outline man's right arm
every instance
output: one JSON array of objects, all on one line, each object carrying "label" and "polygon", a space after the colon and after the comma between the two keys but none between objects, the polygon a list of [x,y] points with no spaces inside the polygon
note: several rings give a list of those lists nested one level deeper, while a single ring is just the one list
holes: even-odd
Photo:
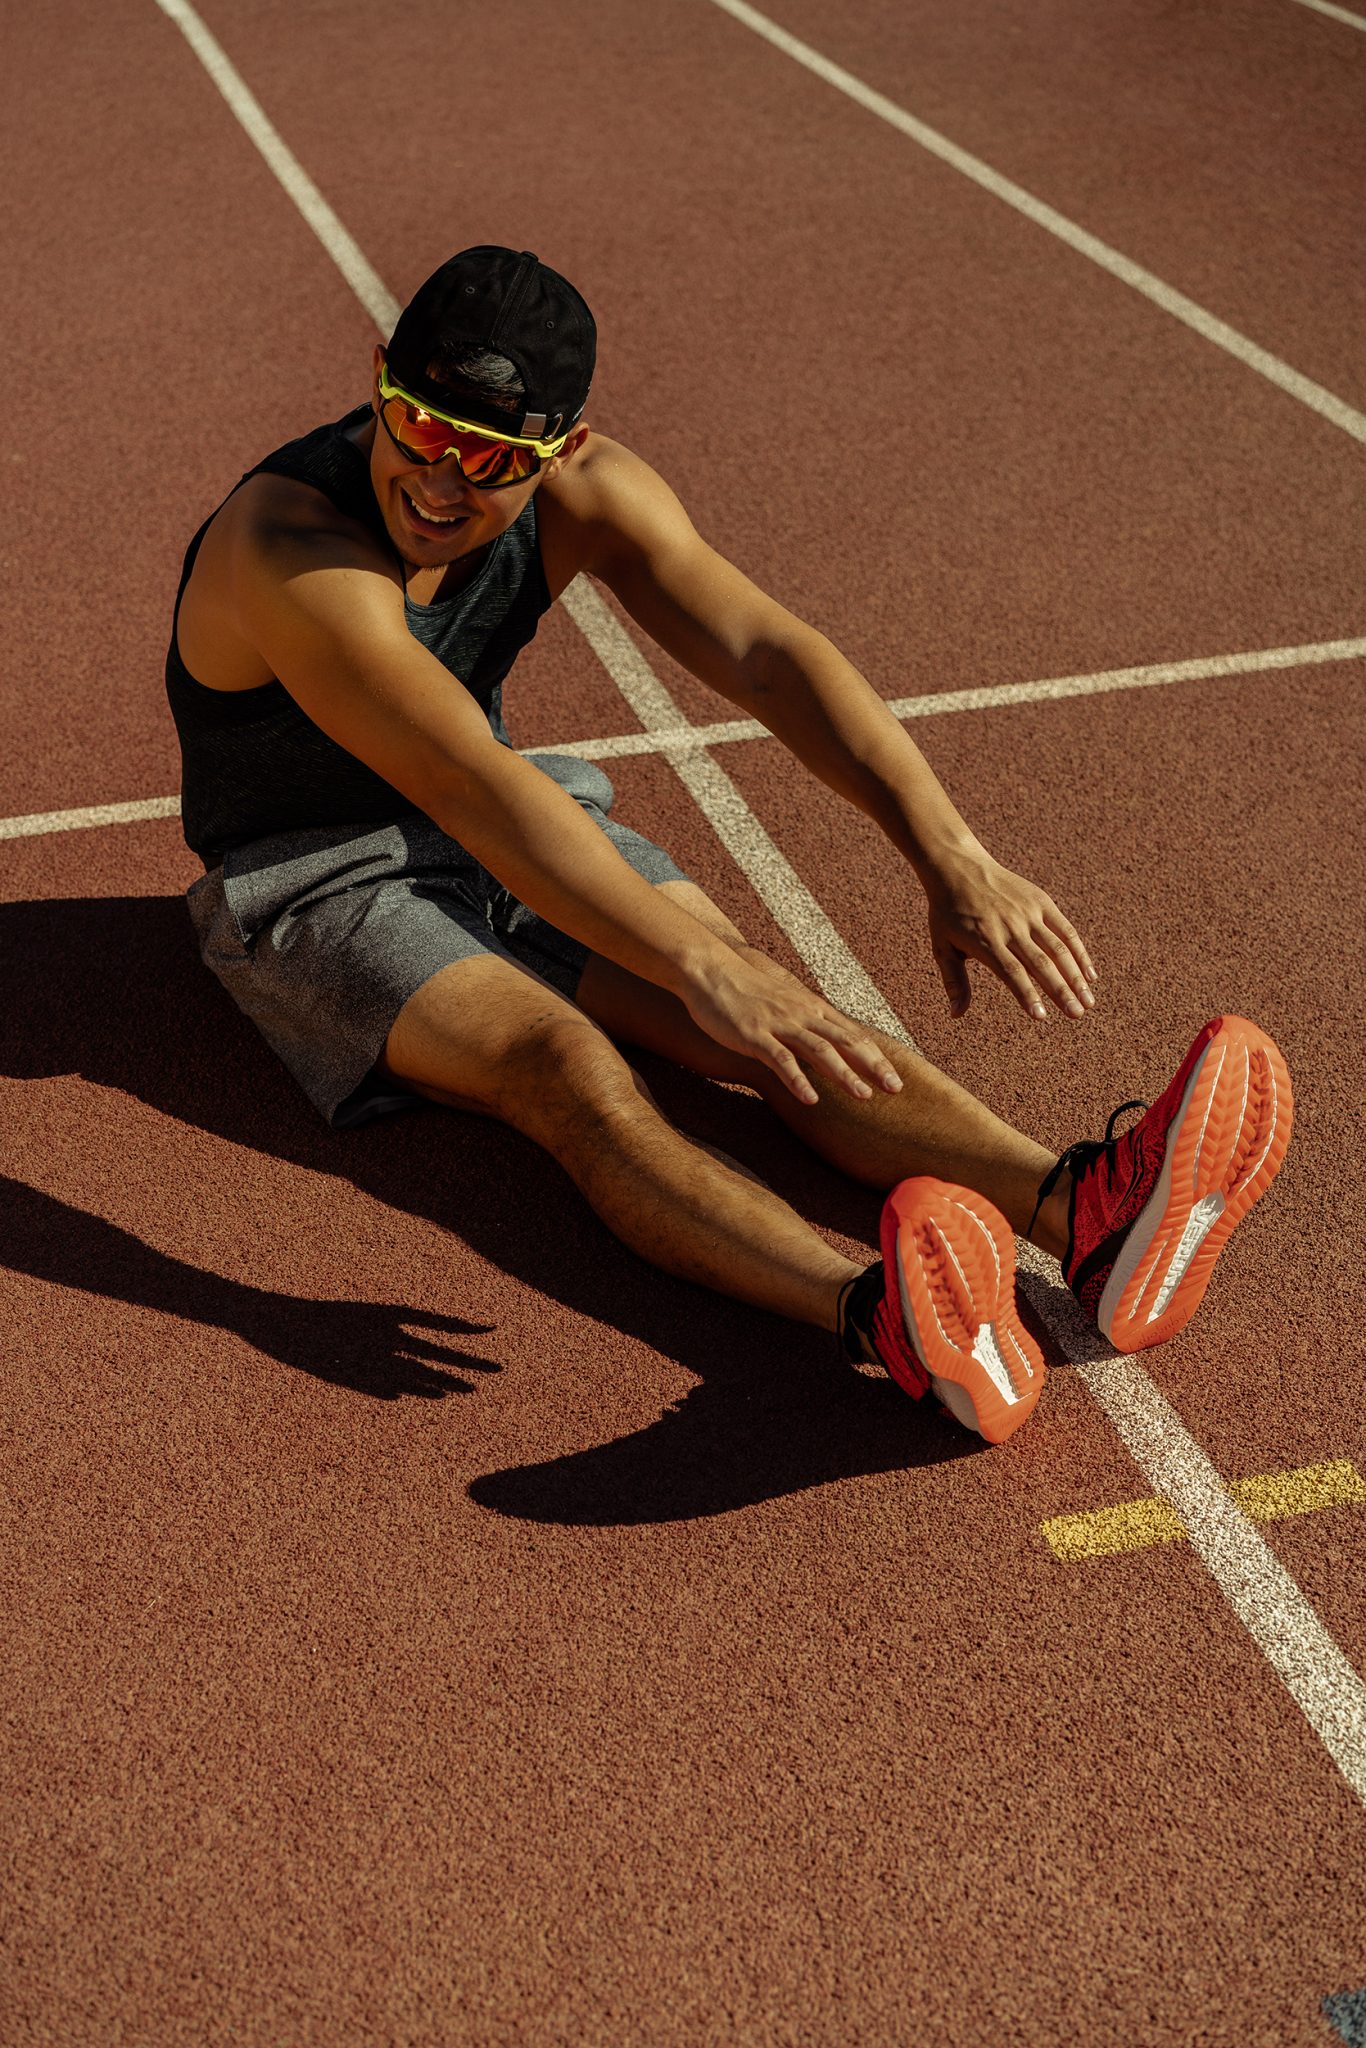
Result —
[{"label": "man's right arm", "polygon": [[852,1093],[866,1093],[861,1073],[882,1080],[886,1061],[870,1039],[781,969],[737,953],[636,872],[567,792],[492,735],[485,714],[468,691],[406,629],[401,586],[365,540],[325,526],[257,525],[234,565],[233,609],[242,627],[299,706],[328,736],[371,767],[476,856],[510,891],[556,927],[638,976],[677,995],[709,1034],[773,1068],[799,1099],[814,1099],[797,1061],[835,1077]]}]

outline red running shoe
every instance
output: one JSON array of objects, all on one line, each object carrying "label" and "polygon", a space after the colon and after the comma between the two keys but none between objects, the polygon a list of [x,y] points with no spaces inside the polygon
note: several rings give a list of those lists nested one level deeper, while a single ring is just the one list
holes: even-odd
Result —
[{"label": "red running shoe", "polygon": [[849,1355],[880,1364],[916,1400],[931,1389],[955,1419],[995,1444],[1004,1441],[1030,1417],[1042,1390],[1046,1372],[1039,1350],[1019,1321],[1014,1299],[1014,1234],[1000,1213],[979,1194],[926,1176],[902,1181],[887,1198],[881,1218],[882,1261],[870,1267],[848,1290],[842,1335]]},{"label": "red running shoe", "polygon": [[[1286,1153],[1293,1121],[1292,1093],[1284,1058],[1270,1037],[1243,1017],[1217,1017],[1202,1027],[1166,1092],[1151,1106],[1127,1102],[1110,1117],[1104,1141],[1084,1141],[1070,1147],[1040,1187],[1040,1204],[1065,1169],[1073,1174],[1064,1278],[1115,1349],[1129,1353],[1164,1341],[1183,1329],[1202,1299],[1216,1259],[1232,1231],[1270,1185]],[[1148,1111],[1128,1132],[1114,1136],[1115,1121],[1129,1107]]]}]

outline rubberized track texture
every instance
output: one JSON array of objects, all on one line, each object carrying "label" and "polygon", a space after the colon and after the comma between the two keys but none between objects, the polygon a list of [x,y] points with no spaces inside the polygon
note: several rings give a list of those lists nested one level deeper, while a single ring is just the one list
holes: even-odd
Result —
[{"label": "rubberized track texture", "polygon": [[[1357,15],[1278,1],[769,0],[761,13],[703,0],[538,0],[380,20],[351,0],[113,0],[8,10],[0,81],[12,402],[4,451],[5,689],[0,712],[0,1600],[6,1632],[0,1885],[0,2041],[13,2048],[732,2048],[1328,2048],[1361,2035],[1366,1982],[1366,1438],[1361,1397],[1361,854],[1349,827],[1366,780],[1361,554],[1366,43]],[[914,875],[874,827],[584,585],[549,613],[506,693],[515,744],[603,754],[624,820],[665,844],[757,946],[924,1053],[1054,1155],[1168,1084],[1202,1018],[1248,1016],[1281,1047],[1296,1087],[1296,1136],[1272,1191],[1226,1241],[1198,1313],[1173,1339],[1126,1356],[1086,1321],[1051,1259],[1016,1246],[1021,1321],[1049,1374],[1028,1426],[995,1447],[889,1382],[839,1369],[833,1340],[656,1274],[613,1241],[552,1161],[490,1121],[430,1108],[340,1138],[324,1129],[194,956],[160,664],[184,542],[250,462],[361,398],[392,311],[450,249],[486,239],[534,249],[583,288],[601,330],[591,424],[640,449],[722,553],[837,643],[895,708],[992,854],[1049,889],[1098,962],[1096,1012],[1034,1025],[981,974],[966,1018],[949,1018]],[[762,1177],[850,1258],[874,1257],[883,1197],[817,1162],[750,1094],[640,1060],[665,1114]]]}]

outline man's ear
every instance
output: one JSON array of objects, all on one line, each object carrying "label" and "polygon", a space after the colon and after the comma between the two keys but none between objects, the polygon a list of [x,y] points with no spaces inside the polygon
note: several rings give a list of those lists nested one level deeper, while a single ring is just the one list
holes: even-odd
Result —
[{"label": "man's ear", "polygon": [[372,355],[372,374],[371,409],[377,416],[379,409],[378,379],[380,371],[385,359],[385,351],[383,345],[377,343],[374,347]]},{"label": "man's ear", "polygon": [[563,447],[556,456],[552,458],[548,466],[549,473],[553,474],[582,448],[591,431],[590,423],[585,419],[581,419],[571,431]]}]

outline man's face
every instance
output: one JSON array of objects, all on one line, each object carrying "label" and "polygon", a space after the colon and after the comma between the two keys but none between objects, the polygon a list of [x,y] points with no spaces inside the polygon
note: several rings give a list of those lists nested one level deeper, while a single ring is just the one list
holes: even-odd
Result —
[{"label": "man's face", "polygon": [[432,465],[414,461],[399,448],[379,420],[378,372],[384,351],[375,348],[372,408],[375,414],[369,456],[372,485],[391,541],[404,561],[416,569],[444,566],[485,546],[512,526],[542,481],[559,467],[558,457],[542,464],[540,470],[525,482],[490,491],[478,489],[466,481],[453,454]]}]

